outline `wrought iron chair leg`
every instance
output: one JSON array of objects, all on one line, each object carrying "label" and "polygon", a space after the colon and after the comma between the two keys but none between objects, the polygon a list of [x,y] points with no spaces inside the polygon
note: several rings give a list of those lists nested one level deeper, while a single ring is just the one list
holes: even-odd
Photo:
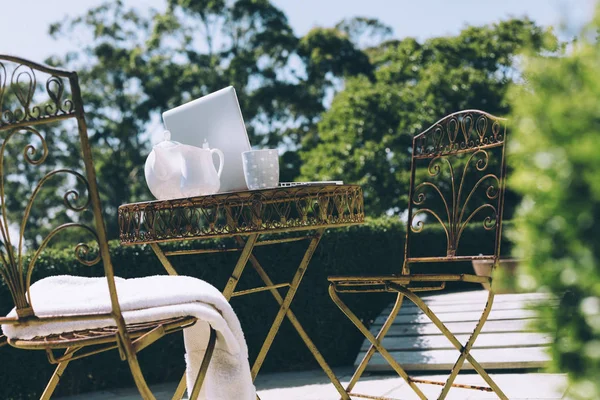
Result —
[{"label": "wrought iron chair leg", "polygon": [[210,335],[208,344],[205,353],[204,357],[202,362],[191,393],[188,400],[195,400],[199,398],[201,388],[205,378],[214,350],[216,342],[216,331],[210,326]]},{"label": "wrought iron chair leg", "polygon": [[[465,360],[467,360],[501,400],[509,400],[503,392],[482,367],[473,357],[469,352],[482,328],[491,310],[494,294],[492,291],[489,292],[486,307],[473,333],[467,343],[469,347],[463,346],[458,340],[443,323],[429,308],[423,301],[423,300],[406,288],[400,285],[393,283],[389,283],[388,287],[403,294],[423,311],[448,339],[462,354],[457,361],[440,395],[439,399],[445,398],[456,376]],[[462,357],[462,361],[456,370],[458,363]]]},{"label": "wrought iron chair leg", "polygon": [[121,333],[118,339],[120,342],[120,348],[128,363],[133,378],[137,388],[141,396],[144,400],[156,400],[145,380],[134,349],[128,337],[124,340]]},{"label": "wrought iron chair leg", "polygon": [[[350,380],[347,386],[346,391],[348,392],[352,390],[364,372],[370,360],[375,353],[376,349],[374,345],[370,343],[370,346]],[[391,312],[376,337],[377,342],[381,343],[396,317],[402,305],[404,297],[401,293],[398,293],[396,300]]]},{"label": "wrought iron chair leg", "polygon": [[411,379],[403,368],[398,364],[387,350],[382,346],[368,329],[364,325],[360,320],[347,306],[339,297],[336,292],[334,283],[329,285],[329,292],[330,296],[334,302],[340,309],[354,324],[371,343],[382,356],[386,360],[399,376],[401,376],[414,391],[420,399],[426,400],[427,398]]},{"label": "wrought iron chair leg", "polygon": [[[66,368],[70,362],[70,360],[66,360],[58,364],[53,374],[48,382],[46,387],[39,400],[47,400],[51,397],[57,386]],[[65,352],[66,353],[70,352],[70,348],[67,348]]]},{"label": "wrought iron chair leg", "polygon": [[172,398],[172,400],[182,400],[186,390],[186,385],[187,381],[186,376],[186,372],[184,371],[183,375],[180,381]]},{"label": "wrought iron chair leg", "polygon": [[156,400],[154,396],[148,386],[144,378],[140,367],[137,358],[134,360],[129,359],[128,362],[137,388],[141,395],[144,400]]},{"label": "wrought iron chair leg", "polygon": [[[494,294],[490,289],[488,296],[488,299],[482,315],[479,320],[473,332],[469,338],[455,364],[452,369],[451,373],[448,378],[446,384],[441,391],[439,399],[444,399],[447,395],[450,388],[463,365],[468,355],[470,355],[470,351],[475,341],[482,329],[491,311],[493,302]],[[500,397],[502,398],[499,393],[495,393]]]}]

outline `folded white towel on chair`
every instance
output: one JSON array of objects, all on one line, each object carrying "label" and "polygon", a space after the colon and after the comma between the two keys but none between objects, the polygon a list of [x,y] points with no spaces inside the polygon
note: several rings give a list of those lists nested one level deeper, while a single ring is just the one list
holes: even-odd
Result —
[{"label": "folded white towel on chair", "polygon": [[[199,279],[183,276],[152,276],[141,278],[129,279],[115,278],[119,301],[126,324],[139,323],[175,317],[192,316],[198,319],[197,323],[183,331],[186,351],[188,393],[190,393],[207,345],[209,336],[209,324],[217,333],[216,346],[199,399],[222,400],[254,400],[256,396],[250,372],[246,342],[238,319],[230,305],[215,287]],[[33,309],[38,317],[101,313],[108,313],[112,311],[106,278],[89,278],[73,276],[55,276],[40,280],[32,285],[30,289]],[[113,326],[115,321],[109,319],[88,321],[57,322],[22,325],[3,325],[2,330],[8,338],[30,339],[34,337],[102,327]],[[17,316],[14,308],[8,316]]]}]

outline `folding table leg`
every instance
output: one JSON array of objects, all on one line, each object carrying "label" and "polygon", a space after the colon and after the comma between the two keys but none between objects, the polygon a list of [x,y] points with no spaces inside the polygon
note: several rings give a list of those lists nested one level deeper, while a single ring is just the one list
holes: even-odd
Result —
[{"label": "folding table leg", "polygon": [[253,234],[248,236],[246,242],[234,269],[227,283],[225,288],[222,293],[227,300],[230,300],[233,294],[241,276],[247,264],[257,240],[259,235],[257,234]]},{"label": "folding table leg", "polygon": [[503,392],[478,362],[473,357],[470,352],[475,340],[480,332],[490,312],[493,301],[494,294],[491,290],[488,295],[488,301],[473,333],[464,347],[443,323],[419,297],[403,286],[392,283],[388,286],[394,290],[400,292],[408,298],[423,311],[457,349],[461,353],[440,395],[439,399],[445,398],[454,380],[465,360],[469,362],[500,399],[509,400]]},{"label": "folding table leg", "polygon": [[[232,295],[251,254],[259,235],[255,234],[249,236],[233,271],[223,292],[224,295],[228,301]],[[214,349],[216,338],[216,332],[211,328],[211,333],[209,345],[192,392],[189,397],[192,399],[198,396]],[[150,246],[169,275],[178,275],[176,271],[158,244],[152,242]],[[181,400],[186,390],[186,375],[185,371],[171,400]]]},{"label": "folding table leg", "polygon": [[381,355],[385,359],[398,375],[402,377],[413,390],[418,395],[420,399],[427,400],[427,398],[411,379],[406,372],[395,360],[391,355],[381,344],[377,339],[364,325],[360,320],[337,295],[334,285],[330,283],[329,292],[330,296],[334,302],[340,309],[354,324],[371,343]]},{"label": "folding table leg", "polygon": [[155,254],[169,275],[178,275],[176,271],[162,250],[157,243],[151,243],[150,245]]},{"label": "folding table leg", "polygon": [[[256,377],[263,363],[282,322],[287,313],[293,299],[300,284],[309,263],[317,247],[322,235],[323,235],[324,229],[318,229],[310,243],[296,272],[290,284],[290,287],[282,303],[273,323],[251,370],[253,379]],[[249,245],[247,241],[246,246]]]},{"label": "folding table leg", "polygon": [[189,400],[195,400],[199,397],[201,388],[207,373],[208,369],[214,350],[216,342],[216,331],[210,326],[210,335],[208,344],[200,367],[193,387],[192,392],[189,396]]},{"label": "folding table leg", "polygon": [[[334,385],[344,400],[348,400],[350,399],[348,395],[330,367],[327,363],[298,320],[290,308],[286,311],[286,316],[298,333],[315,359]],[[255,256],[253,254],[250,258],[250,262],[266,286],[273,286],[274,284]],[[282,305],[284,300],[277,289],[270,289],[270,292],[280,306]],[[244,243],[243,238],[236,238],[238,244],[243,245]]]}]

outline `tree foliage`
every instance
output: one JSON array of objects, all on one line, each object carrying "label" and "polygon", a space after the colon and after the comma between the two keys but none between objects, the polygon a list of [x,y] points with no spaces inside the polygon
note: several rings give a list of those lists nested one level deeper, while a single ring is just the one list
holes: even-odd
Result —
[{"label": "tree foliage", "polygon": [[[370,64],[367,57],[343,34],[336,30],[316,28],[301,39],[295,36],[283,12],[266,0],[166,0],[165,12],[128,9],[121,0],[108,2],[90,10],[84,15],[53,25],[49,32],[58,37],[81,38],[81,49],[62,57],[54,57],[49,62],[78,70],[92,140],[110,236],[114,238],[117,232],[116,208],[122,203],[151,198],[144,181],[143,165],[150,148],[150,139],[146,131],[159,123],[159,113],[229,85],[236,87],[252,144],[273,147],[284,145],[294,150],[314,126],[324,108],[324,99],[331,87],[342,77],[370,71]],[[292,151],[284,155],[282,179],[294,179],[298,170],[298,159]]]},{"label": "tree foliage", "polygon": [[388,39],[392,37],[393,31],[391,27],[384,24],[380,21],[376,19],[364,17],[356,17],[348,19],[344,19],[334,26],[339,31],[345,33],[350,41],[356,46],[360,48],[367,48],[376,46]]},{"label": "tree foliage", "polygon": [[347,78],[344,90],[337,94],[318,126],[318,135],[314,144],[305,146],[302,156],[302,179],[341,179],[362,184],[365,191],[367,212],[376,215],[388,211],[401,212],[405,207],[406,201],[403,197],[407,192],[411,140],[413,135],[424,129],[446,114],[463,109],[481,109],[499,116],[505,115],[510,108],[504,99],[508,87],[517,77],[515,59],[524,48],[530,46],[538,50],[547,47],[544,30],[527,19],[514,19],[487,26],[466,28],[457,36],[433,38],[421,43],[411,38],[387,41],[376,47],[365,50],[368,54],[374,71],[372,79],[362,76]]},{"label": "tree foliage", "polygon": [[160,112],[229,85],[236,87],[252,145],[264,147],[277,147],[284,150],[281,159],[281,180],[308,179],[342,179],[364,185],[369,214],[376,215],[390,210],[401,212],[404,207],[411,136],[447,113],[466,108],[480,108],[498,115],[504,115],[509,109],[503,98],[508,84],[516,78],[515,55],[526,45],[542,49],[544,32],[529,20],[511,20],[488,26],[467,28],[455,37],[434,38],[421,43],[413,39],[389,40],[392,29],[373,19],[361,17],[344,20],[330,28],[316,27],[302,37],[295,36],[284,13],[267,0],[166,0],[164,11],[129,9],[120,1],[107,2],[78,17],[53,25],[49,32],[58,37],[78,38],[81,47],[77,51],[50,59],[51,63],[79,71],[110,238],[117,235],[116,209],[123,203],[151,198],[144,181],[143,166],[152,143],[148,131],[160,129]]},{"label": "tree foliage", "polygon": [[510,183],[523,197],[513,235],[517,244],[516,255],[524,259],[525,271],[520,282],[526,288],[553,292],[560,300],[560,307],[546,307],[540,311],[545,315],[543,328],[555,336],[552,352],[556,367],[561,371],[568,372],[572,381],[570,398],[600,399],[600,272],[600,224],[600,127],[598,108],[600,96],[600,43],[597,39],[597,32],[600,27],[600,13],[596,13],[595,21],[581,33],[581,37],[566,54],[559,56],[529,56],[524,61],[526,85],[515,89],[512,96],[514,134],[512,140],[510,161],[514,169]]}]

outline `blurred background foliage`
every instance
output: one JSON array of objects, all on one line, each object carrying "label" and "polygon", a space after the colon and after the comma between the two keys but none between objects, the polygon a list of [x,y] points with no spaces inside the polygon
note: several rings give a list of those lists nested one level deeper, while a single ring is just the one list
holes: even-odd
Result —
[{"label": "blurred background foliage", "polygon": [[600,76],[600,43],[597,38],[600,27],[600,13],[597,13],[592,23],[580,33],[579,38],[561,56],[531,55],[523,59],[524,85],[514,87],[510,97],[512,107],[513,133],[509,161],[514,171],[509,184],[523,196],[511,234],[516,244],[515,254],[525,260],[520,283],[525,289],[549,291],[561,299],[560,307],[546,307],[540,310],[546,322],[541,328],[555,336],[552,351],[555,368],[568,373],[573,383],[570,388],[572,398],[600,399],[600,238]]}]

